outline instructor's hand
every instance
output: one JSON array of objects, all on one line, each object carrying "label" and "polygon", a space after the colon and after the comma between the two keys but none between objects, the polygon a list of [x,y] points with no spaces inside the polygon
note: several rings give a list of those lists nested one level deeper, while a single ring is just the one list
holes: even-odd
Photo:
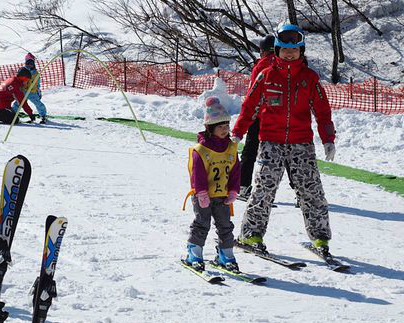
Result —
[{"label": "instructor's hand", "polygon": [[325,157],[326,161],[333,161],[336,151],[334,143],[325,143],[324,145]]}]

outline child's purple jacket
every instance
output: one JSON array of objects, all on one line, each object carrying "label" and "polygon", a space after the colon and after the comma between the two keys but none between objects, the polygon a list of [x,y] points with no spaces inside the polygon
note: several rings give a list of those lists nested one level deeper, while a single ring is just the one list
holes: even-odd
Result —
[{"label": "child's purple jacket", "polygon": [[[207,174],[202,159],[199,154],[194,150],[192,154],[193,162],[192,176],[191,179],[192,187],[194,187],[196,193],[203,191],[208,191],[208,183]],[[212,136],[209,138],[205,138],[204,132],[200,132],[197,137],[197,141],[204,146],[214,151],[219,152],[223,152],[227,149],[229,144],[231,140],[227,137],[222,139],[216,136]],[[239,160],[237,156],[235,165],[230,172],[229,176],[228,185],[228,192],[233,191],[239,193],[240,189],[240,164]]]}]

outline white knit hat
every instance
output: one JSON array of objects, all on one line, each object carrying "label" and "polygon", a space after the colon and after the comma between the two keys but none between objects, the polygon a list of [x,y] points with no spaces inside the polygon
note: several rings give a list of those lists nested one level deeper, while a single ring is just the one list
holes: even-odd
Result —
[{"label": "white knit hat", "polygon": [[206,108],[204,116],[204,125],[211,125],[223,122],[230,122],[231,118],[231,117],[224,106],[220,104],[220,101],[218,97],[212,96],[207,98],[205,102]]}]

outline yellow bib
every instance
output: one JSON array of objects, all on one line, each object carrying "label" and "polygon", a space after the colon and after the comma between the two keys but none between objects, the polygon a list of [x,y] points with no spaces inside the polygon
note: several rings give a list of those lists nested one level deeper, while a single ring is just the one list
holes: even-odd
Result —
[{"label": "yellow bib", "polygon": [[[223,152],[216,152],[200,144],[199,144],[189,149],[189,156],[188,169],[191,178],[192,174],[193,163],[192,154],[194,150],[199,154],[204,164],[208,179],[208,192],[210,197],[228,197],[228,187],[227,187],[229,175],[236,162],[237,156],[237,143],[231,142],[228,146],[227,150]],[[192,186],[191,189],[195,189]]]},{"label": "yellow bib", "polygon": [[[31,78],[26,84],[23,88],[24,92],[26,92],[33,82],[33,81],[38,73],[36,70],[35,71],[31,71]],[[31,91],[31,93],[36,93],[38,90],[38,86],[39,78],[38,80],[35,84]]]}]

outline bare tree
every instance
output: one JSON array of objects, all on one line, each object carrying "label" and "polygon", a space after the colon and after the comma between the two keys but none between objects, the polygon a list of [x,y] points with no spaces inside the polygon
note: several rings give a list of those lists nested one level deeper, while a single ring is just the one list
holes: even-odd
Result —
[{"label": "bare tree", "polygon": [[98,31],[95,27],[90,30],[86,30],[66,19],[64,12],[64,8],[68,0],[29,0],[22,4],[15,5],[14,10],[1,12],[2,18],[23,21],[31,21],[35,22],[34,27],[27,27],[28,31],[40,32],[48,35],[48,38],[43,47],[45,48],[59,41],[59,34],[60,30],[64,31],[64,35],[65,39],[71,42],[71,45],[77,45],[76,42],[78,39],[77,35],[83,33],[86,38],[85,47],[96,46],[103,50],[113,52],[120,49],[122,45],[118,44],[113,40],[109,38],[104,34]]},{"label": "bare tree", "polygon": [[364,21],[368,23],[377,33],[380,37],[383,34],[371,21],[359,8],[357,4],[356,6],[351,0],[341,0],[347,5],[358,13],[360,17],[364,19]]},{"label": "bare tree", "polygon": [[298,23],[295,6],[293,0],[286,0],[288,10],[289,20],[291,24],[298,25]]},{"label": "bare tree", "polygon": [[[275,31],[264,0],[131,0],[91,0],[94,8],[103,15],[113,20],[124,30],[127,40],[118,42],[107,33],[99,31],[94,23],[86,29],[66,19],[63,8],[69,0],[28,0],[22,5],[16,6],[13,11],[0,13],[3,18],[30,21],[34,21],[35,25],[31,30],[48,34],[49,38],[44,47],[57,41],[60,29],[64,31],[64,37],[68,40],[67,44],[77,49],[79,35],[84,34],[84,48],[95,46],[104,53],[111,55],[114,60],[122,59],[124,55],[132,61],[160,63],[173,62],[178,58],[180,62],[198,63],[216,68],[223,61],[232,62],[237,69],[250,69],[259,47],[251,40]],[[287,8],[290,22],[301,26],[307,31],[313,32],[330,33],[333,44],[334,58],[332,68],[332,81],[339,81],[338,64],[345,60],[341,38],[341,25],[346,20],[358,16],[365,21],[381,36],[381,32],[360,9],[360,4],[366,0],[323,0],[283,0]]]},{"label": "bare tree", "polygon": [[339,83],[340,77],[338,71],[338,63],[344,63],[344,55],[342,45],[341,35],[340,28],[340,20],[338,8],[337,0],[332,0],[332,38],[334,57],[333,56],[332,73],[331,78],[333,83]]},{"label": "bare tree", "polygon": [[265,27],[268,23],[264,14],[257,10],[259,2],[253,2],[245,0],[238,0],[220,1],[214,5],[206,1],[190,0],[186,1],[166,0],[93,0],[94,7],[101,13],[116,21],[123,29],[131,32],[137,37],[143,48],[143,59],[155,60],[168,59],[173,60],[173,56],[177,47],[180,52],[180,60],[203,63],[209,62],[213,66],[218,66],[221,59],[232,60],[244,68],[249,68],[251,63],[255,58],[254,52],[259,50],[256,44],[251,41],[252,35],[263,36],[269,31]]}]

